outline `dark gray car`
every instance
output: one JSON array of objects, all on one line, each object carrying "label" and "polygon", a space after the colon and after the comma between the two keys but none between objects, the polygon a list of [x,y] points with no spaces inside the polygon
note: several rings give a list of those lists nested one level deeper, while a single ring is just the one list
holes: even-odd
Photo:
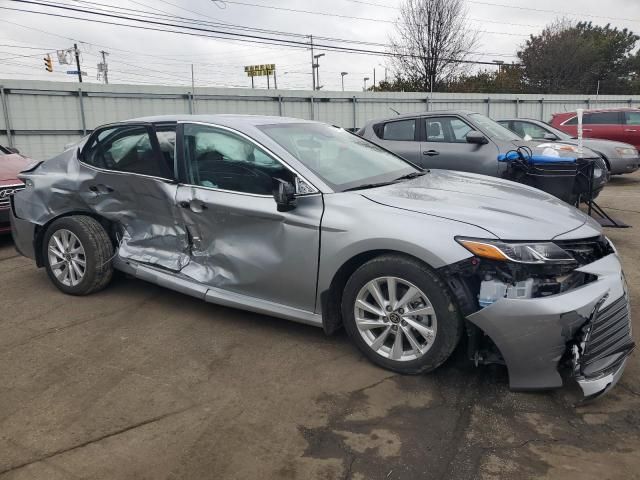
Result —
[{"label": "dark gray car", "polygon": [[[540,152],[546,148],[556,149],[559,156],[575,156],[579,153],[577,147],[563,144],[562,151],[559,143],[523,140],[520,136],[489,118],[476,112],[457,110],[455,111],[433,111],[401,115],[389,118],[370,121],[360,130],[358,134],[411,161],[424,168],[452,169],[497,177],[503,177],[507,169],[507,163],[498,161],[498,155],[504,154],[521,146],[525,146]],[[596,158],[598,162],[594,174],[594,190],[597,194],[609,180],[605,163],[597,153],[585,148],[583,154],[584,158]],[[543,148],[537,148],[542,144]]]},{"label": "dark gray car", "polygon": [[[611,175],[635,172],[640,167],[640,157],[636,148],[626,143],[602,139],[584,138],[583,145],[593,151],[601,155],[605,161]],[[564,132],[540,120],[519,118],[498,120],[500,124],[512,131],[522,138],[527,138],[548,142],[560,142],[564,144],[578,145],[578,140]]]},{"label": "dark gray car", "polygon": [[568,367],[587,397],[604,392],[618,381],[632,347],[627,297],[619,258],[597,223],[580,211],[539,190],[487,176],[443,170],[425,172],[359,136],[325,124],[278,117],[185,115],[139,119],[100,127],[77,146],[20,174],[27,187],[12,197],[11,218],[16,249],[44,269],[55,286],[69,295],[85,295],[107,287],[114,270],[211,302],[314,325],[332,333],[343,324],[356,346],[374,363],[397,372],[413,374],[430,371],[444,363],[464,336],[474,361],[506,363],[512,389],[542,389],[562,386],[558,369]]}]

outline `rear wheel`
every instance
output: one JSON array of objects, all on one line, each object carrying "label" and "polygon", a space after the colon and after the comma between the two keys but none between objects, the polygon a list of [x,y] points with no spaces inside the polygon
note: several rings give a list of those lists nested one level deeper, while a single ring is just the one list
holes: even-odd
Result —
[{"label": "rear wheel", "polygon": [[463,327],[461,316],[447,288],[432,270],[417,260],[399,255],[385,255],[371,260],[356,270],[347,283],[343,296],[342,311],[345,328],[356,346],[373,362],[385,368],[401,373],[416,374],[433,370],[443,363],[451,354],[459,341]]},{"label": "rear wheel", "polygon": [[43,244],[45,263],[47,272],[54,285],[63,292],[74,295],[86,295],[104,288],[111,280],[113,273],[111,258],[113,251],[113,246],[107,233],[101,224],[91,217],[78,215],[58,219],[49,226],[45,235]]}]

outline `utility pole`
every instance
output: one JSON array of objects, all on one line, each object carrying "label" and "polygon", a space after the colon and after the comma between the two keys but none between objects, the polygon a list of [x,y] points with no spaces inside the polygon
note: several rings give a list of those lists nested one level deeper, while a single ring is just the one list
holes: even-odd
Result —
[{"label": "utility pole", "polygon": [[79,51],[77,46],[78,45],[74,43],[74,47],[75,57],[77,69],[78,79],[79,83],[82,83],[82,75],[80,63]]},{"label": "utility pole", "polygon": [[373,88],[375,91],[376,79],[376,70],[374,66],[373,71]]},{"label": "utility pole", "polygon": [[316,72],[316,77],[315,88],[316,90],[320,90],[322,88],[320,84],[319,71],[319,58],[325,56],[324,52],[323,54],[320,54],[314,55],[315,64],[314,65]]},{"label": "utility pole", "polygon": [[193,103],[192,113],[195,113],[195,81],[194,70],[194,66],[195,65],[191,64],[191,81],[192,87],[191,96]]},{"label": "utility pole", "polygon": [[277,84],[277,82],[276,69],[273,70],[274,82],[274,88],[277,90],[278,89]]},{"label": "utility pole", "polygon": [[348,72],[341,72],[341,78],[342,90],[344,93],[344,76],[348,74]]},{"label": "utility pole", "polygon": [[102,72],[103,76],[104,84],[108,84],[108,66],[106,60],[106,56],[110,54],[102,49],[100,52],[102,56]]},{"label": "utility pole", "polygon": [[312,90],[316,91],[315,74],[315,66],[313,44],[313,37],[314,36],[310,35],[310,43],[311,53],[312,81]]}]

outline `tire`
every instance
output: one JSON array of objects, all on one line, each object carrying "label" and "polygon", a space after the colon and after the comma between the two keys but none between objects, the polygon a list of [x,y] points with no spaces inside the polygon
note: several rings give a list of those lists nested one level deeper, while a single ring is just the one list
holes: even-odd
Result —
[{"label": "tire", "polygon": [[[44,236],[43,246],[43,257],[48,276],[57,288],[67,294],[81,296],[96,292],[106,287],[113,277],[113,268],[111,260],[114,249],[113,245],[107,233],[102,225],[92,217],[78,215],[56,219],[48,228]],[[74,262],[77,268],[71,267]]]},{"label": "tire", "polygon": [[[344,326],[350,338],[368,359],[385,369],[404,374],[419,374],[434,370],[449,358],[460,340],[464,327],[461,313],[449,290],[432,269],[415,259],[400,255],[384,255],[370,260],[355,271],[346,283],[341,306]],[[376,282],[379,292],[391,308],[389,290],[396,292],[396,308],[390,312],[384,309],[385,317],[379,315],[382,309],[377,306],[381,303],[375,301],[371,282]],[[411,301],[401,304],[411,287],[418,291]],[[397,339],[399,331],[402,354],[398,357]],[[377,313],[366,310],[373,305]],[[377,345],[380,341],[386,331],[386,336],[381,345]],[[362,304],[358,300],[367,304],[367,308],[361,309]],[[361,321],[356,323],[356,311]],[[426,313],[423,315],[415,315],[410,312]]]}]

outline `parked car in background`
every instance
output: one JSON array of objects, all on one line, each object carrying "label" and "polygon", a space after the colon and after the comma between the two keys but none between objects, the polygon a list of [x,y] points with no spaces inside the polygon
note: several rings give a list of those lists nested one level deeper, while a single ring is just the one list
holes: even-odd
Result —
[{"label": "parked car in background", "polygon": [[32,161],[24,156],[20,155],[16,149],[0,145],[0,234],[8,233],[10,230],[10,220],[9,216],[10,198],[13,194],[24,187],[23,182],[18,179],[18,174],[28,166]]},{"label": "parked car in background", "polygon": [[[540,145],[549,144],[548,141],[526,141],[518,135],[486,116],[472,111],[455,110],[457,111],[437,111],[408,114],[371,121],[358,131],[358,134],[424,168],[450,169],[475,173],[497,177],[504,177],[508,167],[507,163],[498,161],[498,156],[523,146],[535,150]],[[597,196],[608,180],[607,168],[602,157],[588,148],[583,150],[583,157],[597,159],[593,186],[594,196]],[[577,156],[578,150],[576,146],[557,143],[549,146],[556,147],[559,156]]]},{"label": "parked car in background", "polygon": [[[624,108],[619,109],[609,109],[587,110],[583,113],[583,137],[588,138],[598,138],[627,143],[634,146],[636,149],[640,149],[640,109]],[[550,124],[572,136],[577,136],[577,125],[578,121],[576,112],[564,112],[553,114]]]},{"label": "parked car in background", "polygon": [[20,174],[27,187],[12,198],[13,237],[18,251],[46,269],[52,283],[65,294],[85,295],[107,287],[115,268],[136,277],[207,301],[315,325],[331,333],[343,324],[354,344],[375,364],[400,373],[417,374],[435,369],[449,357],[463,337],[469,342],[473,360],[506,363],[512,389],[558,388],[564,383],[557,369],[567,367],[588,398],[610,389],[620,377],[633,346],[627,297],[619,258],[596,222],[579,210],[542,191],[497,178],[445,170],[425,171],[363,138],[327,124],[280,117],[229,115],[181,115],[143,118],[96,128],[86,142]]},{"label": "parked car in background", "polygon": [[[606,163],[610,173],[614,175],[635,172],[640,166],[640,159],[638,151],[635,147],[629,144],[610,140],[587,138],[583,140],[583,145],[602,156]],[[578,145],[578,139],[540,120],[520,118],[498,120],[499,123],[523,138],[545,141],[559,142],[572,145]]]}]

